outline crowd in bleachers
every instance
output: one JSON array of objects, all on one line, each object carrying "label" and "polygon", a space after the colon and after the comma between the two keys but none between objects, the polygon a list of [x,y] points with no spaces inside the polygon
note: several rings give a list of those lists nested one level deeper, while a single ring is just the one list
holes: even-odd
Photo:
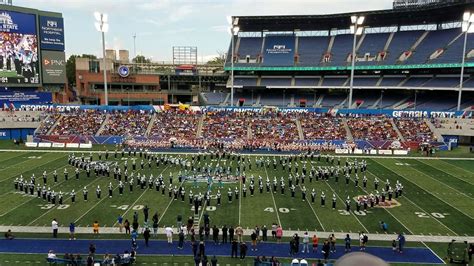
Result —
[{"label": "crowd in bleachers", "polygon": [[47,134],[49,130],[53,127],[57,120],[61,117],[61,113],[55,112],[50,114],[41,122],[40,127],[36,130],[36,134],[42,135]]},{"label": "crowd in bleachers", "polygon": [[109,135],[126,136],[145,136],[145,134],[152,117],[152,114],[144,111],[138,111],[131,110],[127,111],[116,111],[111,113],[109,118],[100,135],[109,136]]},{"label": "crowd in bleachers", "polygon": [[182,111],[175,111],[172,110],[168,111],[156,113],[154,123],[151,130],[149,134],[150,137],[154,137],[161,138],[165,140],[169,140],[170,138],[183,139],[191,139],[195,138],[198,124],[201,118],[201,114],[192,112]]},{"label": "crowd in bleachers", "polygon": [[[103,136],[125,136],[129,145],[134,147],[150,149],[155,148],[187,148],[210,149],[246,150],[309,151],[322,150],[333,150],[338,148],[332,141],[348,139],[346,135],[345,119],[354,140],[379,141],[389,141],[400,140],[397,128],[406,141],[426,142],[435,141],[434,137],[427,123],[422,119],[405,117],[393,120],[387,116],[335,115],[321,113],[303,112],[289,112],[270,109],[254,109],[240,112],[226,110],[209,110],[205,112],[200,112],[169,110],[155,113],[143,111],[116,111],[109,113],[93,110],[79,110],[65,113],[51,112],[36,132],[37,135],[82,135],[89,136],[99,134]],[[441,125],[434,120],[435,125]],[[297,127],[300,122],[301,130]]]},{"label": "crowd in bleachers", "polygon": [[362,117],[350,117],[347,119],[347,123],[351,131],[353,138],[357,140],[379,141],[390,140],[395,140],[399,138],[389,118],[382,116],[372,116]]},{"label": "crowd in bleachers", "polygon": [[248,127],[250,120],[249,120],[252,115],[252,112],[243,112],[221,111],[212,111],[207,113],[203,122],[202,135],[203,139],[242,139],[247,138]]},{"label": "crowd in bleachers", "polygon": [[105,119],[105,113],[95,110],[78,110],[68,114],[64,114],[59,123],[52,131],[51,135],[83,135],[88,136],[95,135],[99,129],[101,125]]},{"label": "crowd in bleachers", "polygon": [[307,113],[300,119],[302,128],[304,135],[304,140],[315,140],[319,139],[326,140],[338,140],[346,138],[346,132],[340,120],[342,119],[331,116],[325,114],[313,113]]},{"label": "crowd in bleachers", "polygon": [[396,125],[402,135],[406,141],[430,142],[434,140],[434,136],[431,130],[426,122],[422,119],[412,119],[403,118],[399,119],[395,119]]}]

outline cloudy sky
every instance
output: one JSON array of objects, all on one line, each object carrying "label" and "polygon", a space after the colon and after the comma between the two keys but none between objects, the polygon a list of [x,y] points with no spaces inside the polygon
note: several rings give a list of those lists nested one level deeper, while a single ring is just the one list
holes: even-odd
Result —
[{"label": "cloudy sky", "polygon": [[109,17],[110,30],[106,37],[106,47],[113,49],[128,49],[133,57],[133,36],[136,32],[137,53],[150,57],[155,61],[170,61],[172,57],[172,46],[198,46],[199,60],[206,60],[217,55],[217,51],[225,51],[229,44],[230,38],[227,32],[227,22],[226,17],[232,15],[276,15],[321,14],[384,9],[390,9],[392,5],[392,0],[126,0],[12,0],[15,5],[62,13],[65,20],[66,48],[67,55],[84,53],[101,54],[101,47],[100,34],[95,30],[93,12],[98,11],[108,13]]}]

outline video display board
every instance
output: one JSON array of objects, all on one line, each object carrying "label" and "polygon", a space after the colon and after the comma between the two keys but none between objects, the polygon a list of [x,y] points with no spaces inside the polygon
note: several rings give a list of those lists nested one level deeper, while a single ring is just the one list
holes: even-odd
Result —
[{"label": "video display board", "polygon": [[40,76],[39,61],[39,57],[36,18],[35,14],[28,14],[12,11],[0,10],[0,86],[5,86],[11,84],[20,84],[25,85],[29,84],[36,85],[40,83],[39,74]]}]

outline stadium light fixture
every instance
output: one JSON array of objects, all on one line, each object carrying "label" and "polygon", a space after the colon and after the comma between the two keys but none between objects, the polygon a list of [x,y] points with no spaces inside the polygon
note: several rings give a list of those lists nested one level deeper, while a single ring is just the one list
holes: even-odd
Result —
[{"label": "stadium light fixture", "polygon": [[461,70],[460,80],[459,87],[458,96],[457,111],[460,111],[461,107],[462,94],[464,78],[464,74],[465,62],[466,54],[467,38],[469,33],[474,33],[474,13],[472,13],[468,11],[466,11],[463,15],[462,31],[464,34],[464,41],[462,57]]},{"label": "stadium light fixture", "polygon": [[104,13],[94,12],[94,16],[96,20],[95,25],[97,31],[101,32],[102,38],[103,63],[104,88],[104,104],[108,106],[108,94],[107,75],[106,71],[107,69],[106,61],[105,42],[105,33],[108,32],[109,28],[108,19],[108,15]]},{"label": "stadium light fixture", "polygon": [[231,93],[230,98],[231,102],[230,106],[232,107],[234,104],[234,63],[235,43],[234,39],[236,35],[237,37],[240,30],[240,28],[238,25],[238,18],[233,18],[235,17],[227,16],[227,21],[229,25],[229,33],[231,36]]},{"label": "stadium light fixture", "polygon": [[353,47],[351,57],[351,66],[350,85],[349,98],[348,105],[348,109],[350,109],[352,105],[353,91],[354,71],[355,67],[356,55],[356,48],[357,36],[362,35],[364,30],[363,25],[365,18],[364,16],[351,16],[351,19],[350,32],[354,35],[353,40]]}]

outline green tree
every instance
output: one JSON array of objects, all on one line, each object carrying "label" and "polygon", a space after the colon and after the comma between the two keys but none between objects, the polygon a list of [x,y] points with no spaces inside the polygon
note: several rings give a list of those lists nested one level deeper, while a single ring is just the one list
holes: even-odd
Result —
[{"label": "green tree", "polygon": [[206,64],[209,65],[224,65],[226,57],[225,59],[225,55],[226,56],[225,52],[221,51],[217,51],[218,55],[212,59],[207,62]]},{"label": "green tree", "polygon": [[137,63],[151,63],[151,59],[144,57],[146,56],[141,55],[137,55],[136,57],[132,59],[132,62]]},{"label": "green tree", "polygon": [[85,58],[96,59],[98,58],[94,55],[87,54],[83,54],[81,55],[71,55],[68,59],[66,63],[66,72],[68,83],[69,85],[74,86],[75,86],[75,82],[76,62],[76,58]]}]

